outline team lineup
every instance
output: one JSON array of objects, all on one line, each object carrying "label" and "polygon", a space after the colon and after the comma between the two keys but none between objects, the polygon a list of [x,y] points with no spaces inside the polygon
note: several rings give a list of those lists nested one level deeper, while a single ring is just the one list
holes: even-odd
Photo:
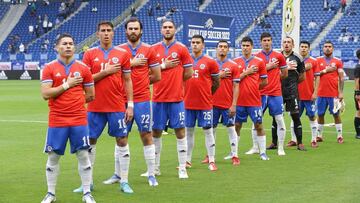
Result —
[{"label": "team lineup", "polygon": [[[162,41],[152,45],[141,42],[142,24],[138,18],[131,18],[124,24],[127,42],[118,46],[113,45],[114,27],[111,22],[103,21],[97,25],[96,34],[100,42],[100,46],[89,49],[84,54],[82,61],[74,60],[75,45],[72,35],[65,33],[60,35],[56,42],[57,59],[45,65],[41,80],[41,95],[49,103],[49,122],[44,150],[48,155],[46,166],[47,193],[41,203],[50,203],[56,201],[55,191],[59,169],[59,159],[64,154],[68,138],[70,142],[71,152],[75,154],[78,160],[78,171],[81,181],[81,186],[73,191],[83,194],[82,201],[88,203],[96,202],[90,191],[94,190],[93,170],[95,166],[96,144],[106,125],[110,136],[115,138],[114,159],[114,174],[102,183],[109,184],[120,183],[121,191],[129,194],[134,192],[128,180],[130,161],[130,148],[128,142],[128,136],[135,121],[143,144],[143,152],[146,165],[144,176],[151,187],[159,185],[157,177],[161,175],[160,165],[162,145],[162,133],[167,126],[175,130],[178,161],[178,179],[189,179],[188,169],[192,167],[192,155],[194,147],[196,125],[201,128],[205,139],[206,154],[202,163],[207,164],[209,171],[219,170],[216,164],[216,129],[220,123],[226,127],[229,140],[230,152],[225,158],[230,160],[234,167],[240,165],[238,150],[242,126],[249,118],[253,124],[251,134],[253,145],[245,154],[258,154],[260,160],[266,161],[271,159],[267,156],[266,150],[276,150],[279,156],[286,155],[284,146],[286,131],[283,112],[289,112],[292,120],[291,127],[291,141],[286,145],[296,147],[301,152],[306,150],[306,142],[313,148],[319,147],[318,143],[323,141],[324,117],[328,109],[334,120],[339,144],[344,143],[340,113],[343,102],[344,74],[342,61],[333,56],[334,47],[331,41],[326,41],[323,46],[324,55],[315,59],[310,56],[310,43],[301,40],[299,54],[294,49],[294,40],[290,37],[285,37],[282,42],[282,52],[273,50],[271,34],[265,32],[260,36],[261,51],[253,54],[254,40],[245,36],[240,43],[243,56],[232,59],[228,58],[230,46],[226,40],[219,40],[216,49],[216,59],[204,54],[204,38],[200,35],[193,35],[190,49],[175,39],[176,25],[172,20],[163,20],[161,26]],[[266,137],[262,119],[267,109],[273,120],[271,128],[272,143],[266,147]],[[311,140],[303,141],[301,117],[305,110],[310,122]],[[355,99],[359,100],[357,88]],[[153,90],[149,91],[152,84]]]}]

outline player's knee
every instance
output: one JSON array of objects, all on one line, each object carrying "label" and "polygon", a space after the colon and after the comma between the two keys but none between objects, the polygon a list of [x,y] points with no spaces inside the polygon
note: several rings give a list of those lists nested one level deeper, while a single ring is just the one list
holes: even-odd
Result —
[{"label": "player's knee", "polygon": [[50,172],[54,170],[57,166],[59,162],[59,160],[61,156],[57,154],[54,152],[50,152],[48,155],[48,159],[46,165],[46,170]]},{"label": "player's knee", "polygon": [[212,128],[211,127],[203,127],[203,130],[207,130]]},{"label": "player's knee", "polygon": [[275,117],[275,121],[277,125],[277,127],[281,130],[285,131],[286,129],[283,115],[281,113],[280,115],[276,115]]},{"label": "player's knee", "polygon": [[127,137],[128,136],[123,136],[125,137],[116,137],[116,142],[118,146],[122,147],[126,146],[128,142]]},{"label": "player's knee", "polygon": [[79,171],[80,169],[83,170],[91,170],[91,164],[89,158],[89,154],[87,150],[78,150],[76,153],[76,155],[78,160],[79,166]]}]

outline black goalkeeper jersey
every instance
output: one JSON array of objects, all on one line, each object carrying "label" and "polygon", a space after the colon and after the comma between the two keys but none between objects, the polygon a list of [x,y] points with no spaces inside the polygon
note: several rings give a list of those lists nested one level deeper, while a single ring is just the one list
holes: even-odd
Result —
[{"label": "black goalkeeper jersey", "polygon": [[297,65],[297,69],[295,70],[288,70],[288,77],[282,80],[282,95],[284,99],[298,98],[298,82],[300,73],[304,73],[305,71],[305,66],[302,57],[293,52],[287,57],[283,54],[284,55],[287,62],[290,61],[294,61]]}]

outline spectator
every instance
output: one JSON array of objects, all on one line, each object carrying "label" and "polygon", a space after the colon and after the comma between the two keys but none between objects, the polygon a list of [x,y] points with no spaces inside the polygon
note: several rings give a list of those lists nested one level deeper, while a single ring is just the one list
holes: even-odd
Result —
[{"label": "spectator", "polygon": [[96,13],[97,13],[98,10],[97,7],[92,7],[91,12]]},{"label": "spectator", "polygon": [[33,1],[30,5],[31,9],[30,14],[32,16],[36,16],[36,6],[34,2]]},{"label": "spectator", "polygon": [[20,53],[24,53],[25,49],[25,47],[23,43],[20,43],[19,47],[19,51]]},{"label": "spectator", "polygon": [[47,14],[45,14],[43,19],[42,26],[44,33],[47,33],[48,29],[48,22],[49,18],[48,18]]},{"label": "spectator", "polygon": [[317,24],[313,18],[309,23],[308,25],[308,29],[313,29],[317,28]]},{"label": "spectator", "polygon": [[148,16],[153,16],[153,8],[151,4],[148,8]]},{"label": "spectator", "polygon": [[172,7],[169,11],[170,12],[170,16],[171,16],[177,11],[176,7]]},{"label": "spectator", "polygon": [[37,39],[40,35],[40,29],[39,25],[35,25],[35,33]]},{"label": "spectator", "polygon": [[329,9],[329,4],[327,0],[324,0],[323,5],[323,10],[328,11]]},{"label": "spectator", "polygon": [[161,6],[160,2],[157,2],[156,6],[156,10],[161,10]]},{"label": "spectator", "polygon": [[30,34],[34,34],[34,26],[33,25],[29,25],[28,29]]},{"label": "spectator", "polygon": [[43,0],[43,4],[44,6],[48,6],[50,4],[49,0]]},{"label": "spectator", "polygon": [[135,8],[133,6],[132,5],[131,10],[131,17],[136,17],[135,11],[136,12]]},{"label": "spectator", "polygon": [[48,28],[47,26],[48,29],[46,30],[50,31],[53,27],[53,24],[50,20],[48,23]]},{"label": "spectator", "polygon": [[55,23],[55,27],[59,26],[60,22],[60,19],[58,18],[56,18]]},{"label": "spectator", "polygon": [[343,14],[345,10],[347,5],[346,2],[346,0],[341,0],[341,11]]}]

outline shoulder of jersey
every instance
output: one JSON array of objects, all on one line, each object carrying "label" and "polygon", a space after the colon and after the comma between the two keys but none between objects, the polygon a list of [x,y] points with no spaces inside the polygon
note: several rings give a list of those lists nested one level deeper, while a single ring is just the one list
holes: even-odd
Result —
[{"label": "shoulder of jersey", "polygon": [[320,56],[315,59],[323,59],[324,57],[325,56]]},{"label": "shoulder of jersey", "polygon": [[234,61],[236,63],[235,61],[242,60],[242,57],[235,57],[237,58],[233,58],[232,61]]},{"label": "shoulder of jersey", "polygon": [[302,61],[305,59],[296,52],[293,52],[293,56],[294,55],[300,59]]},{"label": "shoulder of jersey", "polygon": [[341,59],[337,57],[332,57],[337,60],[342,61]]},{"label": "shoulder of jersey", "polygon": [[161,41],[154,44],[151,45],[152,47],[161,45],[163,43],[161,42]]},{"label": "shoulder of jersey", "polygon": [[100,47],[96,46],[91,48],[90,48],[85,52],[88,52],[96,50]]},{"label": "shoulder of jersey", "polygon": [[114,47],[114,50],[117,50],[122,52],[126,52],[127,54],[127,51],[125,49],[118,46]]},{"label": "shoulder of jersey", "polygon": [[263,59],[259,57],[255,56],[254,55],[254,59],[261,61],[263,61]]},{"label": "shoulder of jersey", "polygon": [[185,48],[187,48],[184,44],[178,41],[177,40],[175,44],[179,45]]},{"label": "shoulder of jersey", "polygon": [[128,45],[126,44],[128,43],[122,43],[124,44],[120,44],[115,47],[117,47],[121,48]]},{"label": "shoulder of jersey", "polygon": [[214,60],[214,61],[216,60],[212,57],[206,54],[203,56],[208,59]]},{"label": "shoulder of jersey", "polygon": [[86,67],[89,67],[87,65],[80,60],[75,60],[76,62]]},{"label": "shoulder of jersey", "polygon": [[315,60],[317,59],[313,57],[311,56],[310,55],[309,59],[314,60]]},{"label": "shoulder of jersey", "polygon": [[238,65],[237,64],[233,59],[229,59],[228,62],[234,65]]},{"label": "shoulder of jersey", "polygon": [[53,65],[57,62],[58,62],[56,58],[55,60],[53,60],[45,64],[45,66]]},{"label": "shoulder of jersey", "polygon": [[151,47],[151,45],[147,43],[143,42],[140,44],[145,47]]}]

